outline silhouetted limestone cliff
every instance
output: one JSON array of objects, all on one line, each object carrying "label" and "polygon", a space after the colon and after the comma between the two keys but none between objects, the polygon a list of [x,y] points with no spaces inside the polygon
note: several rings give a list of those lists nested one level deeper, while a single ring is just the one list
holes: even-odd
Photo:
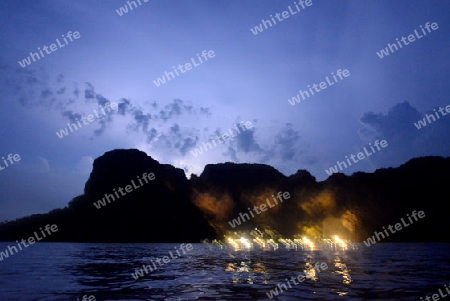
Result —
[{"label": "silhouetted limestone cliff", "polygon": [[[189,183],[183,171],[168,165],[162,165],[141,151],[135,150],[115,150],[106,153],[94,161],[93,170],[85,186],[84,194],[73,199],[65,209],[55,211],[48,215],[37,215],[9,223],[0,228],[0,238],[9,240],[28,237],[41,226],[46,223],[57,224],[59,231],[47,240],[58,241],[126,242],[198,242],[201,238],[213,237],[215,233],[205,220],[202,214],[189,200]],[[154,180],[147,179],[148,184],[142,179],[145,173],[154,173]],[[95,208],[94,204],[103,199],[106,205]],[[129,192],[124,190],[128,184],[133,189]],[[105,194],[109,195],[110,204],[105,198]],[[122,188],[123,195],[118,191]]]},{"label": "silhouetted limestone cliff", "polygon": [[[383,241],[450,241],[450,235],[444,232],[447,218],[444,204],[447,200],[447,188],[450,178],[450,158],[431,157],[413,159],[397,168],[380,169],[373,173],[357,172],[350,176],[339,173],[331,176],[325,181],[319,183],[308,171],[300,170],[288,178],[269,166],[258,164],[235,164],[231,163],[207,165],[200,177],[191,177],[193,192],[191,199],[202,211],[220,236],[230,232],[250,231],[256,227],[260,229],[268,228],[288,237],[300,234],[321,238],[337,233],[356,241],[363,241],[377,232],[383,231],[383,227],[393,226],[403,218],[409,226],[386,237]],[[270,202],[274,205],[276,196],[279,191],[290,193],[290,198],[257,214],[252,208]],[[406,217],[415,210],[425,212],[425,217],[411,224]],[[232,222],[239,219],[240,224]]]},{"label": "silhouetted limestone cliff", "polygon": [[[388,236],[384,241],[450,241],[450,235],[445,232],[447,213],[444,206],[447,201],[447,187],[450,177],[450,158],[430,157],[413,159],[397,168],[380,169],[373,173],[355,173],[350,176],[335,174],[320,183],[307,171],[301,170],[288,178],[269,165],[224,163],[207,165],[200,176],[193,175],[189,181],[182,170],[160,163],[138,150],[113,150],[96,159],[90,176],[85,186],[84,194],[74,198],[66,208],[53,210],[47,214],[33,215],[0,225],[0,240],[14,240],[30,237],[34,231],[47,224],[57,224],[59,231],[48,237],[45,241],[130,242],[197,242],[204,238],[219,238],[228,232],[248,231],[257,228],[290,237],[300,234],[316,237],[321,237],[337,232],[356,241],[361,241],[388,226],[399,222],[414,210],[423,210],[427,216],[399,232]],[[270,202],[274,205],[261,213],[250,216],[250,209],[265,203]],[[251,218],[232,228],[230,221],[246,214]],[[290,197],[274,204],[279,192],[284,193],[288,192]],[[154,174],[153,180],[143,179],[144,175]]]}]

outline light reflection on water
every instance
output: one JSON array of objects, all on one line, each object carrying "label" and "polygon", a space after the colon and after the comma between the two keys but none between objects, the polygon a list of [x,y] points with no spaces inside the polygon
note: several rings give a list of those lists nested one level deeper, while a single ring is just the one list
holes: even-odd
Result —
[{"label": "light reflection on water", "polygon": [[[63,243],[39,243],[0,262],[0,300],[76,300],[84,295],[94,295],[97,300],[269,300],[266,293],[281,283],[286,284],[286,280],[301,274],[307,276],[304,281],[281,293],[278,300],[332,300],[336,298],[358,300],[416,300],[433,293],[450,279],[450,244],[378,244],[369,248],[362,245],[349,251],[337,248],[323,249],[286,248],[282,243],[276,248],[252,248],[236,250],[229,246],[194,244],[193,250],[137,280],[130,276],[134,269],[148,263],[150,258],[166,256],[178,244],[85,244]],[[325,262],[328,268],[319,272],[313,266],[319,262]],[[0,250],[5,250],[8,244],[0,242]]]}]

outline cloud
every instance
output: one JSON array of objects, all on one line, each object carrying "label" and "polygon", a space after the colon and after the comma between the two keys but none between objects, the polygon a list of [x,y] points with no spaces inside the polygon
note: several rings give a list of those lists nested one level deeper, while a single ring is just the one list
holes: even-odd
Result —
[{"label": "cloud", "polygon": [[275,148],[280,155],[281,161],[289,161],[294,159],[298,150],[296,146],[300,139],[300,135],[298,131],[297,131],[292,128],[292,124],[287,123],[285,127],[275,136]]},{"label": "cloud", "polygon": [[187,154],[195,145],[199,141],[198,132],[194,127],[182,127],[176,122],[170,127],[163,125],[173,119],[179,118],[183,115],[186,115],[186,118],[194,118],[200,115],[210,115],[211,113],[209,108],[202,107],[198,108],[192,105],[186,103],[180,99],[175,99],[170,103],[165,105],[162,109],[158,110],[159,105],[155,102],[147,104],[148,111],[145,111],[139,107],[133,105],[129,99],[122,98],[118,106],[118,110],[117,114],[124,117],[133,117],[127,124],[127,130],[137,133],[142,133],[147,137],[146,142],[157,148],[163,148],[170,152],[171,150],[183,156]]},{"label": "cloud", "polygon": [[399,141],[404,142],[409,141],[418,135],[417,129],[412,124],[421,118],[421,114],[407,102],[396,104],[396,105],[390,109],[386,115],[379,113],[368,112],[364,114],[362,118],[360,119],[364,126],[359,132],[361,139],[367,142],[371,142],[375,139],[389,138],[390,142]]},{"label": "cloud", "polygon": [[[90,139],[101,136],[107,132],[113,122],[119,118],[121,124],[125,126],[126,130],[145,137],[145,142],[151,149],[162,150],[167,154],[183,157],[188,155],[191,150],[201,141],[207,141],[212,132],[207,128],[200,130],[191,124],[198,124],[199,117],[209,118],[214,114],[209,107],[193,105],[181,99],[175,99],[169,103],[163,104],[148,101],[142,106],[128,98],[124,97],[118,101],[118,110],[95,120],[99,127],[92,127],[93,135]],[[25,106],[44,107],[58,112],[71,123],[77,123],[85,113],[81,111],[87,107],[84,103],[96,103],[100,108],[111,100],[96,91],[94,84],[86,81],[84,89],[80,90],[77,83],[64,84],[65,78],[63,74],[58,75],[52,83],[45,74],[29,70],[19,70],[20,76],[10,79],[14,83],[13,87],[20,91],[18,101]],[[222,155],[231,158],[237,163],[242,155],[255,156],[261,158],[267,158],[272,155],[274,146],[262,147],[256,138],[256,128],[244,130],[232,140]],[[286,147],[280,158],[286,161],[293,157],[293,150]],[[39,96],[39,102],[31,104],[30,99],[35,99]],[[221,129],[216,129],[215,134],[220,135]],[[284,144],[284,140],[280,137],[278,143]],[[34,91],[39,91],[40,95],[33,95]],[[80,97],[83,90],[84,97]],[[72,91],[68,95],[66,91]]]},{"label": "cloud", "polygon": [[96,95],[97,102],[99,106],[104,107],[106,103],[111,102],[108,99],[99,94]]},{"label": "cloud", "polygon": [[118,114],[123,115],[124,115],[128,112],[130,112],[130,109],[131,105],[129,100],[122,98],[119,103],[118,106]]},{"label": "cloud", "polygon": [[56,82],[59,83],[63,82],[64,78],[64,75],[60,74],[59,74],[56,79]]},{"label": "cloud", "polygon": [[73,92],[72,91],[73,95],[75,95],[76,98],[79,98],[80,92],[80,91],[77,86],[75,86]]},{"label": "cloud", "polygon": [[292,173],[296,172],[300,165],[304,168],[310,167],[318,161],[317,155],[312,150],[308,142],[302,139],[299,131],[295,130],[292,123],[286,123],[274,136],[273,143],[268,146],[265,151],[264,156],[261,161],[276,166],[281,170],[283,170],[288,173]]},{"label": "cloud", "polygon": [[100,123],[100,128],[94,130],[94,134],[95,136],[99,136],[103,134],[106,130],[109,125],[113,123],[113,117],[114,113],[113,111],[109,112],[105,109],[106,115],[102,115],[98,120],[99,125]]},{"label": "cloud", "polygon": [[67,118],[68,118],[70,122],[75,123],[79,120],[81,120],[82,115],[74,112],[70,110],[62,112],[62,115]]},{"label": "cloud", "polygon": [[211,116],[212,114],[209,108],[204,107],[200,107],[200,115],[202,115]]},{"label": "cloud", "polygon": [[[199,141],[195,128],[180,127],[176,132],[175,128],[169,129],[164,124],[181,117],[211,116],[212,112],[209,107],[196,106],[179,99],[175,99],[171,102],[161,106],[154,101],[146,103],[145,109],[125,97],[119,100],[117,111],[108,113],[95,121],[100,127],[93,130],[94,138],[103,135],[118,116],[122,118],[127,129],[139,134],[143,134],[146,138],[146,142],[150,144],[158,142],[171,147],[184,156]],[[17,101],[24,107],[41,107],[58,112],[70,122],[74,123],[81,119],[86,114],[81,110],[86,108],[85,103],[96,103],[100,108],[110,101],[107,97],[95,92],[95,86],[89,82],[85,82],[84,95],[84,104],[80,97],[82,92],[78,87],[77,83],[73,82],[71,87],[64,84],[65,77],[60,73],[52,82],[45,73],[31,69],[18,69],[2,63],[0,73],[0,81],[17,97]],[[65,94],[68,91],[72,91],[69,95]],[[243,142],[242,146],[249,147]]]},{"label": "cloud", "polygon": [[59,94],[64,94],[66,92],[66,88],[64,87],[58,90],[57,91],[56,93]]},{"label": "cloud", "polygon": [[41,97],[46,98],[47,98],[53,95],[53,92],[48,88],[44,90],[41,93]]},{"label": "cloud", "polygon": [[159,116],[163,121],[167,121],[169,119],[173,118],[174,116],[178,116],[182,114],[184,110],[185,111],[190,111],[192,110],[192,106],[188,106],[184,105],[182,100],[178,99],[175,99],[172,103],[168,104],[160,111]]},{"label": "cloud", "polygon": [[[379,156],[374,156],[370,158],[372,163],[378,167],[383,166],[397,166],[403,163],[410,158],[428,155],[440,155],[445,156],[450,148],[450,143],[442,137],[447,137],[450,133],[450,125],[448,121],[442,120],[437,120],[418,130],[414,124],[426,116],[406,102],[395,104],[386,114],[370,112],[365,113],[361,119],[363,125],[359,131],[360,139],[367,143],[370,143],[376,140],[386,140],[388,145]],[[434,114],[432,110],[425,113]],[[445,120],[445,116],[440,118]]]},{"label": "cloud", "polygon": [[[258,137],[267,137],[267,135],[257,135],[258,128],[254,126],[250,129],[243,131],[232,140],[230,142],[226,151],[221,154],[229,158],[235,163],[242,162],[254,161],[275,166],[280,170],[282,170],[288,174],[296,172],[299,164],[311,166],[318,161],[317,157],[313,154],[308,143],[301,139],[300,133],[294,129],[292,123],[288,123],[274,134],[274,140],[258,141]],[[216,135],[220,135],[220,130],[215,130]],[[253,123],[257,122],[255,119]]]},{"label": "cloud", "polygon": [[92,84],[88,82],[86,82],[87,89],[86,87],[85,91],[85,95],[84,96],[86,100],[86,102],[89,102],[88,99],[94,99],[95,95],[95,93],[94,88]]},{"label": "cloud", "polygon": [[154,128],[152,128],[147,135],[147,139],[146,142],[149,143],[153,142],[158,136],[158,131]]},{"label": "cloud", "polygon": [[261,151],[261,148],[255,140],[254,134],[255,130],[254,128],[251,128],[244,131],[241,128],[241,133],[236,136],[237,150],[246,153],[253,152],[257,152]]},{"label": "cloud", "polygon": [[183,129],[182,130],[178,124],[174,124],[170,129],[171,134],[171,138],[175,141],[174,144],[175,149],[179,151],[182,156],[186,155],[186,153],[190,150],[195,147],[196,144],[199,139],[198,135],[195,132],[195,130]]},{"label": "cloud", "polygon": [[225,156],[227,156],[231,158],[232,162],[239,163],[239,161],[237,157],[237,152],[233,147],[229,146],[227,149],[227,151],[222,154]]},{"label": "cloud", "polygon": [[156,148],[164,149],[168,151],[173,150],[175,154],[178,154],[184,156],[193,148],[194,148],[199,139],[196,129],[192,128],[182,128],[176,123],[169,128],[169,130],[161,131],[156,140],[157,140]]},{"label": "cloud", "polygon": [[150,122],[151,118],[152,120],[151,114],[147,113],[143,114],[145,113],[143,111],[139,109],[135,109],[133,112],[134,122],[134,127],[135,131],[139,131],[141,128],[144,133],[147,133]]},{"label": "cloud", "polygon": [[181,144],[179,148],[180,152],[183,156],[186,155],[187,152],[193,148],[194,148],[198,140],[199,140],[198,137],[193,138],[189,137],[188,137],[183,140],[182,140]]}]

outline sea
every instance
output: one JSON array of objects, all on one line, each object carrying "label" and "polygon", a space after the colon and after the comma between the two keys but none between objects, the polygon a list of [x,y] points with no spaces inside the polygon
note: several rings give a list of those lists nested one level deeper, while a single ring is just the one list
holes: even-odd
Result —
[{"label": "sea", "polygon": [[[282,245],[276,248],[234,248],[230,245],[205,243],[181,244],[65,243],[44,243],[38,242],[0,261],[0,300],[156,300],[182,301],[187,300],[425,300],[441,290],[439,300],[447,298],[445,284],[450,288],[450,244],[432,243],[378,243],[369,247],[359,243],[348,249],[319,249],[289,248]],[[137,279],[132,275],[144,265],[156,267],[152,272],[150,268]],[[313,266],[317,263],[326,263],[327,268],[319,271]],[[12,243],[0,242],[0,251],[6,250]],[[267,294],[277,287],[283,289],[271,297]],[[307,275],[302,282],[292,282],[300,275]]]}]

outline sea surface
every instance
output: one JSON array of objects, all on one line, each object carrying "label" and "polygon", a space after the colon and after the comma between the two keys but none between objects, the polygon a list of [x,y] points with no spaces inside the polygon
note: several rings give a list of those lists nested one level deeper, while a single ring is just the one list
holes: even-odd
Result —
[{"label": "sea surface", "polygon": [[[417,244],[381,243],[368,247],[361,243],[351,250],[316,250],[288,249],[282,246],[277,249],[264,250],[252,248],[236,250],[229,246],[213,244],[192,244],[192,249],[184,254],[180,249],[180,244],[106,244],[84,243],[36,243],[0,261],[0,300],[82,300],[90,296],[96,300],[284,300],[419,300],[436,293],[450,283],[450,244]],[[270,299],[266,293],[275,288],[278,283],[286,284],[286,280],[304,273],[316,262],[327,262],[327,268],[296,285],[291,283],[291,288]],[[136,268],[168,255],[157,269],[136,280],[132,276]],[[15,243],[0,242],[0,252]],[[176,247],[180,253],[180,258],[170,259],[169,251],[176,256]]]}]

